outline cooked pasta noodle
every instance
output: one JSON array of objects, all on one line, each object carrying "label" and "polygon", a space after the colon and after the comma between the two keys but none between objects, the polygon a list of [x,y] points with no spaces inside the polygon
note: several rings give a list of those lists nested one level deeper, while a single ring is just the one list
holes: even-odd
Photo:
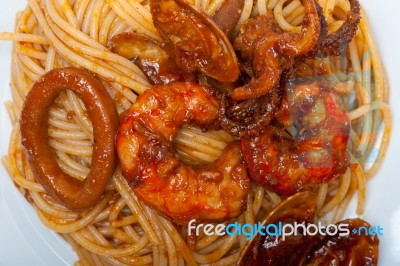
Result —
[{"label": "cooked pasta noodle", "polygon": [[[148,1],[96,0],[28,0],[28,7],[17,15],[15,33],[0,33],[0,40],[12,40],[15,44],[12,52],[11,87],[13,101],[5,104],[12,119],[13,129],[8,154],[3,159],[11,177],[27,198],[34,205],[41,220],[50,229],[61,234],[72,246],[79,257],[78,265],[141,265],[145,264],[164,265],[193,265],[200,264],[229,265],[235,263],[246,241],[245,236],[188,236],[184,228],[178,227],[138,200],[131,190],[118,168],[101,201],[93,209],[79,213],[72,212],[54,201],[35,180],[22,151],[18,119],[25,96],[34,83],[42,74],[56,67],[74,66],[86,68],[100,77],[115,102],[120,113],[127,109],[143,91],[150,87],[146,77],[134,63],[108,50],[107,45],[112,36],[125,31],[136,31],[157,39],[161,39],[153,25]],[[319,219],[338,221],[343,215],[348,203],[357,192],[358,198],[357,212],[361,214],[364,209],[366,194],[366,180],[376,173],[388,147],[391,125],[390,110],[387,103],[389,93],[388,84],[380,58],[364,13],[356,36],[344,56],[325,59],[331,68],[330,79],[334,81],[333,90],[339,94],[352,122],[351,140],[352,166],[345,174],[328,184],[321,185],[316,191]],[[60,95],[49,116],[49,129],[50,145],[55,149],[58,162],[63,171],[80,180],[84,179],[90,169],[93,139],[91,121],[87,118],[83,104],[73,92],[68,91]],[[184,126],[177,135],[175,143],[182,160],[195,164],[202,164],[213,161],[220,156],[222,149],[234,138],[223,131],[210,131],[205,133],[192,126]],[[245,0],[242,14],[235,30],[236,35],[242,23],[252,16],[272,11],[281,29],[299,32],[305,12],[300,0]],[[283,199],[272,191],[254,185],[248,196],[246,211],[234,221],[241,223],[254,223],[260,220]],[[334,31],[341,25],[350,6],[347,0],[320,0],[330,31]],[[220,7],[224,0],[190,0],[191,4],[211,15]]]}]

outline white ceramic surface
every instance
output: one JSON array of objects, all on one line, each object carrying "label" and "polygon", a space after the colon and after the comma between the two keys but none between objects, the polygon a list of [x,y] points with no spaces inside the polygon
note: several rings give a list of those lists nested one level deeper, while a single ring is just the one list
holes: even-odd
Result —
[{"label": "white ceramic surface", "polygon": [[[391,103],[394,121],[391,143],[383,165],[377,176],[369,183],[367,208],[363,217],[374,225],[379,225],[384,228],[384,234],[380,239],[380,265],[387,266],[400,265],[400,160],[400,126],[399,122],[400,114],[400,46],[400,0],[361,0],[373,29],[384,63],[388,73],[391,86]],[[13,265],[72,265],[76,258],[70,247],[60,237],[43,226],[32,208],[19,193],[12,184],[2,164],[0,170],[0,266]],[[3,104],[4,101],[11,99],[11,94],[9,88],[9,74],[11,43],[0,41],[0,156],[4,156],[7,152],[9,138],[11,130],[9,118]],[[2,5],[0,9],[0,31],[12,31],[16,12],[22,9],[26,4],[25,0],[19,0],[9,1],[1,0]],[[349,217],[354,216],[349,210]]]}]

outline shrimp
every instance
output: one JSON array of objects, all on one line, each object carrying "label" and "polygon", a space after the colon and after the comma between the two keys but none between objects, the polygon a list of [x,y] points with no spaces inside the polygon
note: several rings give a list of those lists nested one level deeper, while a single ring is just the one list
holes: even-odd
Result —
[{"label": "shrimp", "polygon": [[[345,173],[349,165],[347,144],[350,132],[350,121],[346,113],[340,106],[334,94],[318,83],[313,83],[297,85],[292,88],[288,84],[288,92],[284,97],[281,109],[276,118],[283,126],[282,131],[273,126],[268,126],[265,132],[259,136],[242,139],[242,151],[246,160],[251,178],[255,183],[274,190],[283,195],[291,195],[297,192],[311,189],[315,186],[330,181],[339,175]],[[292,138],[284,137],[284,129],[292,129]]]},{"label": "shrimp", "polygon": [[230,96],[235,100],[244,100],[262,96],[268,93],[275,87],[279,85],[280,78],[284,70],[290,69],[293,64],[293,59],[304,55],[317,45],[320,37],[323,16],[318,15],[322,13],[321,7],[316,4],[314,0],[302,0],[306,13],[303,23],[302,34],[287,32],[282,32],[272,14],[261,15],[255,18],[247,20],[241,27],[241,33],[234,43],[234,47],[241,55],[243,59],[250,60],[253,67],[255,76],[250,82],[243,86],[235,89]]},{"label": "shrimp", "polygon": [[208,93],[206,87],[193,83],[176,83],[160,86],[156,86],[144,92],[130,108],[124,116],[118,131],[116,142],[117,151],[123,174],[137,196],[148,205],[154,208],[175,222],[183,224],[192,219],[207,221],[213,221],[224,220],[238,216],[243,210],[250,184],[245,165],[242,162],[242,157],[239,142],[233,142],[224,149],[220,158],[209,165],[197,167],[187,165],[180,161],[173,145],[173,140],[179,128],[185,123],[193,123],[202,127],[210,127],[216,122],[218,114],[218,101]]}]

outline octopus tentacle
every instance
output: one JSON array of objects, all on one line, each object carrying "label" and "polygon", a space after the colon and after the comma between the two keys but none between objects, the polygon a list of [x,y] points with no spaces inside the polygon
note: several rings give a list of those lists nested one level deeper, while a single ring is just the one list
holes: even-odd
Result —
[{"label": "octopus tentacle", "polygon": [[351,41],[356,34],[361,17],[360,12],[361,8],[358,0],[349,0],[351,8],[347,15],[347,19],[339,29],[333,33],[327,36],[306,55],[306,57],[319,57],[334,56],[338,56],[344,53],[346,47]]},{"label": "octopus tentacle", "polygon": [[[253,65],[255,73],[255,77],[247,84],[234,90],[230,96],[235,100],[243,100],[261,96],[266,94],[279,84],[283,70],[291,67],[293,59],[304,55],[312,49],[318,42],[321,30],[320,18],[317,6],[314,0],[303,0],[306,14],[304,20],[301,34],[296,34],[289,32],[279,33],[276,29],[276,21],[262,16],[249,21],[243,26],[242,30],[243,34],[235,41],[235,45],[244,56],[253,60]],[[266,30],[261,27],[266,25]],[[249,50],[254,52],[249,53]]]}]

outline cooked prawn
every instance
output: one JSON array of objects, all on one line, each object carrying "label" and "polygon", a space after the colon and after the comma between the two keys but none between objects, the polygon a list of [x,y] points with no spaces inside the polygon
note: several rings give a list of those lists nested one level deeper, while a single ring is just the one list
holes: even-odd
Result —
[{"label": "cooked prawn", "polygon": [[117,150],[123,173],[136,195],[143,201],[174,221],[180,223],[185,223],[192,219],[211,221],[222,220],[238,216],[242,212],[250,184],[245,165],[242,162],[242,157],[239,143],[235,142],[227,146],[218,160],[209,165],[198,167],[187,165],[180,161],[172,142],[179,128],[185,123],[193,123],[202,127],[213,125],[216,121],[218,114],[218,104],[216,99],[208,93],[206,87],[193,83],[171,83],[167,85],[153,87],[142,94],[126,113],[119,128],[116,142]]},{"label": "cooked prawn", "polygon": [[287,89],[292,92],[286,94],[280,111],[277,116],[277,120],[282,124],[284,129],[292,129],[292,138],[285,137],[283,130],[279,131],[275,126],[268,126],[266,132],[256,137],[242,139],[242,150],[248,166],[250,175],[254,182],[263,186],[274,190],[283,195],[290,195],[296,192],[309,189],[321,183],[328,182],[346,171],[349,165],[347,144],[350,131],[350,122],[346,113],[340,106],[334,94],[316,82],[312,83],[294,86],[293,90]]}]

